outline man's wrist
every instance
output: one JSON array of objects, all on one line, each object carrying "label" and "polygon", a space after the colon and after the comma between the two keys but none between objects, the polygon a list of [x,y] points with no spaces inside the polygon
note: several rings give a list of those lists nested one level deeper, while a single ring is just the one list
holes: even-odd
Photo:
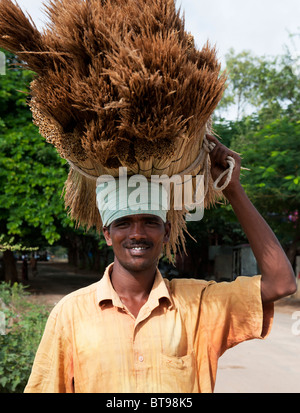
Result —
[{"label": "man's wrist", "polygon": [[228,187],[223,190],[223,193],[224,195],[230,203],[239,195],[245,192],[244,191],[244,190],[240,182],[240,181],[236,182],[231,182],[228,186]]}]

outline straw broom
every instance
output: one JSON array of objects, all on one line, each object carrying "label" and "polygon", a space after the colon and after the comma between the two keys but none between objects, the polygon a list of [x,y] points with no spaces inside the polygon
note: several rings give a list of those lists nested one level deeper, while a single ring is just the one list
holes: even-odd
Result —
[{"label": "straw broom", "polygon": [[[221,75],[215,49],[207,43],[200,51],[196,48],[193,38],[184,28],[184,19],[176,8],[174,0],[51,0],[44,7],[49,20],[45,29],[40,33],[30,18],[26,17],[18,5],[8,0],[0,0],[0,46],[18,55],[26,65],[38,75],[30,86],[30,106],[35,123],[46,140],[55,146],[59,154],[68,161],[71,167],[64,191],[65,203],[71,216],[78,224],[89,228],[94,226],[101,231],[102,223],[96,204],[96,178],[103,174],[118,176],[120,166],[128,167],[128,175],[140,173],[149,178],[151,175],[204,174],[207,186],[205,207],[209,207],[220,195],[213,187],[208,165],[208,151],[204,149],[204,138],[206,133],[211,131],[211,116],[224,92],[226,77]],[[184,247],[185,209],[178,211],[171,208],[167,215],[172,225],[172,234],[166,252],[171,261],[181,243]]]}]

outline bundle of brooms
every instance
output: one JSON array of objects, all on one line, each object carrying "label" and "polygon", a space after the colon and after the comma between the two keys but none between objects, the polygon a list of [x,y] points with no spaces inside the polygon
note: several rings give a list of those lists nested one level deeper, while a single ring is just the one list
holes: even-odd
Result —
[{"label": "bundle of brooms", "polygon": [[[220,73],[220,68],[215,49],[207,43],[201,50],[197,50],[192,36],[185,31],[184,18],[176,7],[174,0],[51,0],[44,6],[48,21],[42,32],[38,30],[30,17],[25,15],[18,5],[9,0],[0,0],[0,46],[18,55],[23,65],[36,73],[35,80],[31,83],[29,104],[33,115],[33,120],[46,140],[55,146],[59,154],[72,165],[64,188],[65,204],[72,218],[87,229],[94,226],[100,231],[102,224],[96,202],[96,178],[103,174],[118,176],[120,166],[127,167],[128,175],[142,174],[149,178],[152,174],[172,176],[176,174],[204,175],[206,185],[205,208],[209,207],[221,194],[214,190],[209,168],[205,167],[209,161],[208,153],[203,148],[205,134],[211,131],[211,116],[224,92],[226,77]],[[186,209],[179,210],[169,209],[168,216],[172,226],[171,236],[166,252],[171,261],[180,244],[184,245],[186,227],[185,218]]]}]

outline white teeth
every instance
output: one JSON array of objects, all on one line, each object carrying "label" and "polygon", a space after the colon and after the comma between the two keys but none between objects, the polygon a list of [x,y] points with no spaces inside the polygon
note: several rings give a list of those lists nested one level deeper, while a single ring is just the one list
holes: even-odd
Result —
[{"label": "white teeth", "polygon": [[131,249],[138,250],[144,250],[147,248],[141,247],[134,247]]}]

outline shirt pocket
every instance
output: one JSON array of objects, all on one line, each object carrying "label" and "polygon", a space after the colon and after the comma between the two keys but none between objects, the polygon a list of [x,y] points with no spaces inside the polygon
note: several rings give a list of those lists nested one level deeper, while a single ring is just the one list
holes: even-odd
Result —
[{"label": "shirt pocket", "polygon": [[161,377],[161,381],[163,392],[177,393],[195,392],[197,387],[196,382],[196,362],[194,352],[193,352],[182,357],[169,356],[161,353],[160,373]]}]

